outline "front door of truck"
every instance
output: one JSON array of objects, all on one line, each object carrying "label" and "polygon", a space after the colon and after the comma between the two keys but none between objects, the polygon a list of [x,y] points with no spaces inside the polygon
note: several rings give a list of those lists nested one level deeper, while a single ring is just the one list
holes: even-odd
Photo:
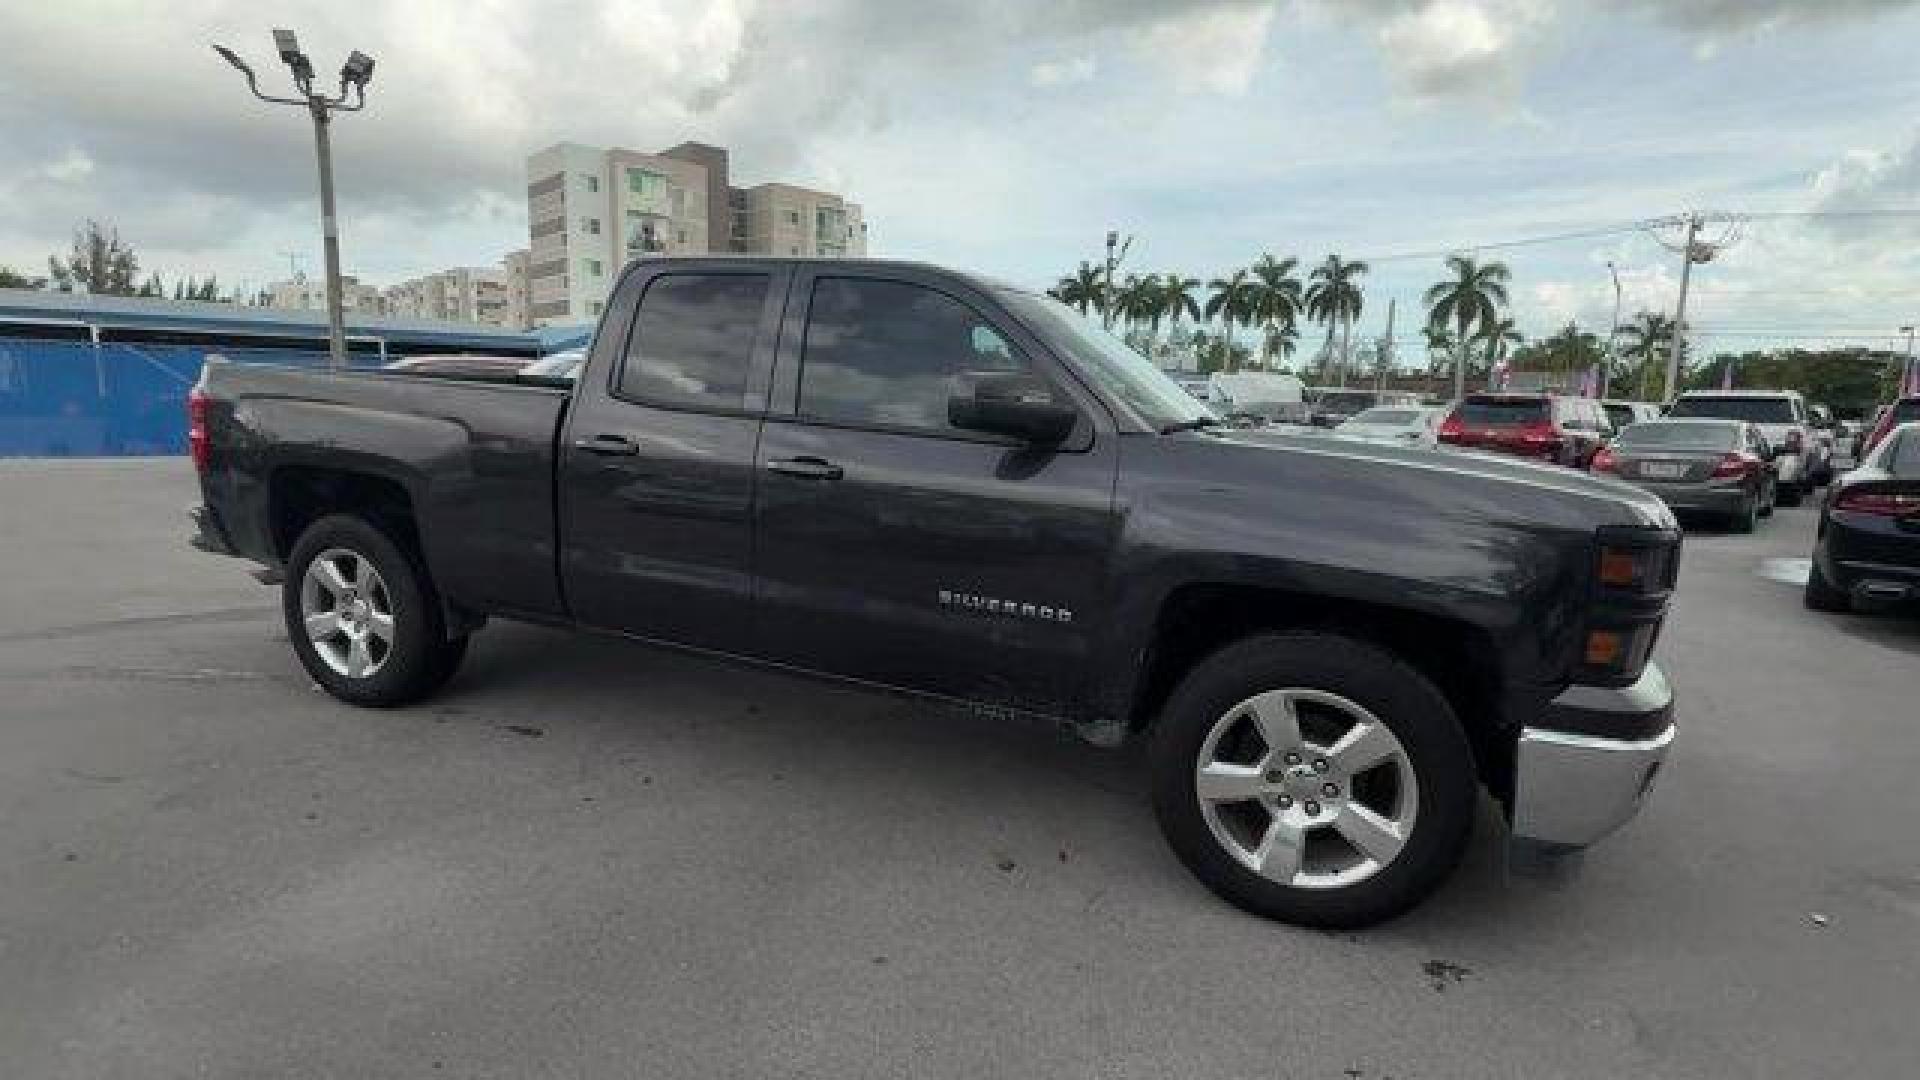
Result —
[{"label": "front door of truck", "polygon": [[578,386],[560,453],[561,577],[569,609],[585,625],[703,648],[740,652],[751,649],[751,513],[757,474],[754,461],[774,337],[787,277],[785,269],[716,263],[677,263],[635,269],[621,287]]},{"label": "front door of truck", "polygon": [[[998,315],[988,298],[903,270],[816,267],[797,273],[787,310],[770,410],[760,443],[756,535],[758,651],[774,659],[846,676],[997,705],[1050,711],[1072,702],[1085,687],[1092,643],[1106,606],[1103,587],[1114,530],[1115,439],[1098,408],[1015,322]],[[1083,412],[1078,430],[1059,448],[1038,449],[954,428],[947,421],[948,398],[961,374],[991,370],[1035,373]]]}]

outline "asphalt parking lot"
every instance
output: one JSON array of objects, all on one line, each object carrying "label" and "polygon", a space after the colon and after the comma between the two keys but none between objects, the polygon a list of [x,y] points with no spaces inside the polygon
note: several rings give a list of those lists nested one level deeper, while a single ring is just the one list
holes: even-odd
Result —
[{"label": "asphalt parking lot", "polygon": [[1563,885],[1507,880],[1490,818],[1456,881],[1414,915],[1362,935],[1330,935],[1261,922],[1212,899],[1161,847],[1136,758],[1087,749],[1043,731],[595,639],[496,623],[445,696],[408,712],[354,711],[313,690],[286,647],[272,592],[233,561],[188,550],[182,508],[194,498],[188,465],[177,460],[0,463],[0,1034],[0,1073],[10,1077],[491,1076],[1546,1077],[1903,1076],[1920,1060],[1920,622],[1807,613],[1792,578],[1812,539],[1813,509],[1783,509],[1754,536],[1691,534],[1677,607],[1658,654],[1681,696],[1681,741],[1649,809]]}]

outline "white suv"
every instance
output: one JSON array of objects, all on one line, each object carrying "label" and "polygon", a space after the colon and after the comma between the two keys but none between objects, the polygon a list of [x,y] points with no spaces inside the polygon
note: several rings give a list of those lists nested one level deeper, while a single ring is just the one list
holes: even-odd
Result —
[{"label": "white suv", "polygon": [[1809,410],[1801,394],[1793,391],[1700,391],[1681,394],[1667,414],[1676,417],[1709,417],[1742,420],[1755,424],[1777,453],[1778,499],[1784,505],[1796,505],[1815,487],[1816,479],[1831,472],[1827,452],[1811,426]]}]

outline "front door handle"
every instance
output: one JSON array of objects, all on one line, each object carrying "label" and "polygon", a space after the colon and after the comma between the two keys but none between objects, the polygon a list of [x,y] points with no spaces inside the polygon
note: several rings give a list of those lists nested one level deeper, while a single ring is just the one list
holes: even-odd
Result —
[{"label": "front door handle", "polygon": [[573,444],[575,448],[585,452],[606,456],[632,456],[638,454],[638,446],[631,439],[615,434],[598,434],[578,439]]},{"label": "front door handle", "polygon": [[765,467],[772,472],[804,478],[824,480],[840,480],[845,473],[841,467],[817,457],[807,456],[790,458],[771,459],[766,462]]}]

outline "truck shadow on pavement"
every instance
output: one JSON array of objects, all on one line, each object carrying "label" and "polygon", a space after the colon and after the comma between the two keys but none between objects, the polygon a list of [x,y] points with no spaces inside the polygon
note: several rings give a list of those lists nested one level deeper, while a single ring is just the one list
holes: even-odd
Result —
[{"label": "truck shadow on pavement", "polygon": [[[423,706],[445,723],[487,727],[545,753],[573,744],[597,763],[640,763],[647,785],[670,782],[672,771],[696,770],[831,820],[853,835],[886,821],[889,832],[925,830],[918,842],[1008,877],[1058,872],[1079,861],[1096,861],[1106,882],[1088,890],[1088,908],[1153,903],[1239,916],[1188,876],[1161,840],[1149,803],[1148,769],[1141,747],[1100,750],[1046,723],[876,692],[610,638],[510,624],[493,626],[478,636],[466,667],[445,692]],[[1519,919],[1554,921],[1560,881],[1508,880],[1504,825],[1492,800],[1483,798],[1474,837],[1460,871],[1443,890],[1414,912],[1365,934],[1365,938],[1492,938]]]}]

